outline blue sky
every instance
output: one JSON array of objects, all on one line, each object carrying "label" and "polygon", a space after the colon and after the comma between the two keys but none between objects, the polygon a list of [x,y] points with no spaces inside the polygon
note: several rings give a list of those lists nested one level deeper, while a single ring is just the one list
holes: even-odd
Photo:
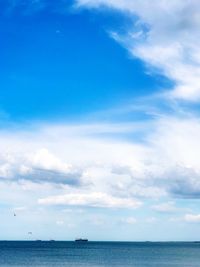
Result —
[{"label": "blue sky", "polygon": [[3,14],[0,21],[1,43],[1,62],[0,66],[1,74],[1,88],[3,88],[1,95],[1,109],[13,119],[34,119],[59,118],[68,119],[75,116],[77,119],[87,114],[124,103],[137,96],[148,94],[162,86],[165,81],[161,78],[145,75],[146,68],[142,62],[137,59],[133,60],[127,51],[108,36],[108,31],[117,28],[121,21],[129,25],[130,21],[116,12],[98,12],[78,11],[67,5],[65,13],[57,12],[51,7],[47,6],[40,12],[29,11],[27,15],[28,1],[27,5],[14,7],[9,13],[1,7]]},{"label": "blue sky", "polygon": [[200,91],[199,87],[200,67],[199,47],[200,5],[196,0],[188,1],[176,0],[172,3],[162,0],[151,3],[147,0],[80,0],[72,1],[16,0],[0,2],[0,89],[0,209],[1,215],[0,234],[2,239],[51,239],[72,240],[77,237],[86,237],[92,240],[184,240],[188,241],[199,239],[200,221],[199,201],[200,197],[200,132],[199,109]]}]

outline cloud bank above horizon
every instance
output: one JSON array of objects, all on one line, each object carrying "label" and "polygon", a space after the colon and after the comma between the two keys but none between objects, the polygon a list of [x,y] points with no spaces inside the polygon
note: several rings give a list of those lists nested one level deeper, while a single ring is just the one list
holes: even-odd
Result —
[{"label": "cloud bank above horizon", "polygon": [[[37,126],[34,131],[19,131],[12,133],[12,130],[0,133],[1,139],[0,172],[1,182],[23,182],[56,184],[65,187],[70,192],[88,193],[96,192],[109,194],[113,197],[145,198],[151,198],[155,199],[164,197],[197,199],[200,198],[200,185],[199,181],[200,169],[200,144],[199,140],[200,130],[200,123],[199,119],[185,119],[164,117],[154,122],[154,131],[150,133],[146,134],[148,126],[120,123],[122,124],[76,125],[55,125]],[[134,138],[131,140],[122,139],[123,135],[138,132],[144,136],[142,142],[138,142]],[[122,138],[110,139],[110,135],[114,134],[119,131]],[[103,137],[100,135],[104,133]],[[67,199],[65,203],[67,206]]]}]

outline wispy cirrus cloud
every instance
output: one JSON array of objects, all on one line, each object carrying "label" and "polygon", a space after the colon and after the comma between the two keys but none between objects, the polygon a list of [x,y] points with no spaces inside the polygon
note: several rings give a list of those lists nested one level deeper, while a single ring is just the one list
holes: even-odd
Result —
[{"label": "wispy cirrus cloud", "polygon": [[183,100],[196,101],[200,100],[200,89],[199,84],[200,70],[199,43],[200,35],[199,31],[200,21],[199,17],[200,9],[199,1],[195,0],[182,0],[168,1],[164,0],[158,1],[138,0],[134,1],[122,0],[76,0],[77,7],[96,8],[106,7],[117,10],[133,18],[133,25],[128,28],[126,34],[121,35],[119,32],[112,32],[111,36],[125,46],[133,56],[139,58],[149,66],[152,71],[158,71],[174,82],[173,89],[169,92],[164,92],[164,95],[168,98]]},{"label": "wispy cirrus cloud", "polygon": [[34,1],[25,1],[18,0],[14,1],[5,1],[4,6],[13,11],[21,7],[20,10],[26,13],[38,12],[46,7],[55,12],[64,12],[66,7],[73,3],[76,8],[84,7],[85,8],[97,8],[106,7],[110,9],[117,10],[128,16],[132,21],[131,25],[127,28],[126,33],[121,34],[117,30],[110,33],[112,38],[119,42],[128,49],[131,55],[140,59],[148,65],[150,72],[158,72],[164,75],[174,83],[173,88],[169,91],[161,91],[162,95],[170,99],[196,101],[200,99],[199,77],[200,71],[199,42],[200,37],[199,30],[200,22],[199,18],[200,6],[199,2],[195,0],[190,1],[186,0],[176,0],[169,3],[165,0],[151,2],[147,0],[138,1],[116,0],[82,0],[70,1],[70,4],[64,1],[55,1],[57,2],[40,0]]}]

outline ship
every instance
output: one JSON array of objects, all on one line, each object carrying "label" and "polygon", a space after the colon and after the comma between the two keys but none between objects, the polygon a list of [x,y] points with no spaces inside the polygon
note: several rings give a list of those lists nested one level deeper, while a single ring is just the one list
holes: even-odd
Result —
[{"label": "ship", "polygon": [[75,239],[75,242],[88,242],[88,239],[87,239],[77,238],[79,239]]}]

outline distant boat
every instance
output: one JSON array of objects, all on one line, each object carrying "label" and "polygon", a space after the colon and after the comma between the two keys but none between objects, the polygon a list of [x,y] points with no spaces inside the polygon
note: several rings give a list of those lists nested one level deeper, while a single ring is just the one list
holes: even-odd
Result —
[{"label": "distant boat", "polygon": [[36,242],[42,242],[42,240],[36,240]]},{"label": "distant boat", "polygon": [[88,242],[88,239],[84,239],[80,238],[79,239],[75,239],[75,242]]},{"label": "distant boat", "polygon": [[48,240],[51,242],[55,242],[55,240],[51,239],[52,240]]}]

